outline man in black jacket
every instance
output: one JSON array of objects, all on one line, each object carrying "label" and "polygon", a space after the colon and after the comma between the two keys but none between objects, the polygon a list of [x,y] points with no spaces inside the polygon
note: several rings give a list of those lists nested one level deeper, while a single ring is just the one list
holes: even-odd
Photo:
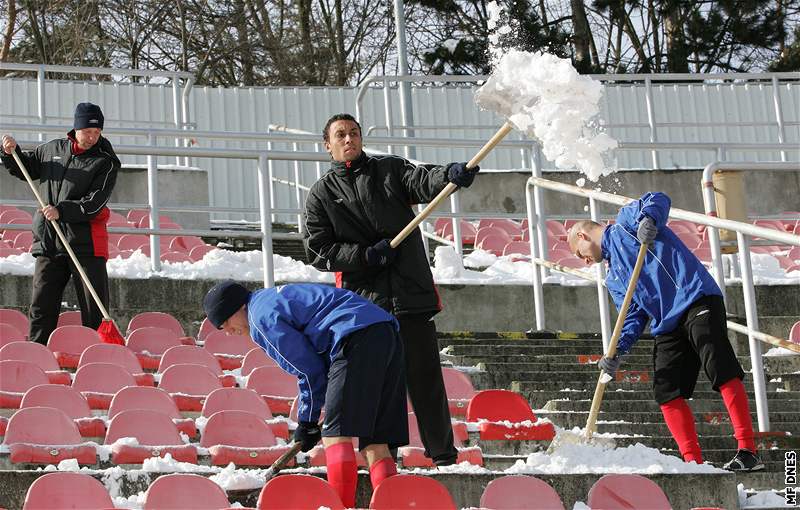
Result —
[{"label": "man in black jacket", "polygon": [[320,270],[335,272],[337,285],[366,297],[397,317],[405,350],[408,393],[419,423],[421,438],[428,454],[438,466],[456,463],[457,452],[453,445],[452,429],[440,364],[435,325],[431,318],[442,308],[418,228],[394,250],[389,243],[415,216],[412,205],[431,201],[450,181],[464,188],[471,184],[478,169],[467,170],[465,163],[452,163],[446,166],[418,165],[396,156],[368,156],[363,152],[360,125],[350,114],[338,114],[329,119],[323,131],[325,146],[332,158],[332,168],[312,186],[305,204],[306,233],[305,248],[312,265]]},{"label": "man in black jacket", "polygon": [[2,152],[0,160],[12,175],[25,180],[12,155],[16,151],[34,181],[39,180],[39,192],[47,205],[35,213],[32,227],[34,239],[31,252],[36,259],[30,310],[30,340],[45,344],[57,324],[63,292],[71,276],[74,280],[84,326],[97,329],[102,322],[102,314],[86,288],[49,220],[57,221],[100,298],[107,308],[108,302],[108,280],[106,266],[108,255],[108,235],[106,224],[110,213],[106,205],[114,187],[120,163],[109,141],[101,135],[104,119],[100,107],[91,103],[79,103],[75,109],[74,128],[63,138],[44,143],[29,153],[21,151],[13,137],[5,134],[2,138]]}]

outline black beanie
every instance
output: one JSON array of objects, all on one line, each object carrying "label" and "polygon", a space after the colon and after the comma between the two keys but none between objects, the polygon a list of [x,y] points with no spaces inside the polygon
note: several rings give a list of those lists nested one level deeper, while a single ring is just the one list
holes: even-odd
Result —
[{"label": "black beanie", "polygon": [[73,127],[75,129],[96,128],[103,129],[104,117],[102,112],[99,106],[89,102],[84,102],[77,105],[75,110]]},{"label": "black beanie", "polygon": [[203,302],[203,308],[211,324],[217,329],[247,302],[251,292],[243,286],[231,280],[226,280],[216,285],[208,291]]}]

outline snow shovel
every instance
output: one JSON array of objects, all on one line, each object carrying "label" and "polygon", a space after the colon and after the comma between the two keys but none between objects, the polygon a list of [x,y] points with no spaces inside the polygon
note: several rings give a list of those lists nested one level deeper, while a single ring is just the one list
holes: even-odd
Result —
[{"label": "snow shovel", "polygon": [[278,474],[286,465],[287,463],[299,453],[302,447],[302,442],[294,442],[290,449],[274,462],[265,474],[265,481],[267,481]]},{"label": "snow shovel", "polygon": [[[125,345],[125,341],[107,310],[100,299],[62,231],[58,222],[54,220],[49,220],[68,253],[73,263],[77,269],[84,284],[89,291],[103,316],[103,320],[98,328],[98,334],[103,342],[111,344]],[[19,155],[14,151],[12,154],[14,159],[32,190],[42,209],[46,206]]]},{"label": "snow shovel", "polygon": [[[607,438],[592,438],[596,428],[596,422],[606,386],[611,380],[611,376],[601,371],[592,402],[585,430],[585,436],[568,431],[564,431],[554,438],[548,450],[548,454],[566,444],[595,444],[600,446],[615,447],[614,441]],[[644,261],[647,251],[647,244],[641,244],[633,271],[618,316],[606,357],[613,357],[616,353],[618,342]]]}]

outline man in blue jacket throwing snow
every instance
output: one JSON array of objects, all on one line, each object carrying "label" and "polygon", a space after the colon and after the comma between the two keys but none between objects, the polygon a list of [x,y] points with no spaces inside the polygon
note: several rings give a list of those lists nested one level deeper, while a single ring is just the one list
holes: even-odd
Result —
[{"label": "man in blue jacket throwing snow", "polygon": [[[357,466],[351,438],[359,437],[359,446],[370,467],[370,477],[374,489],[387,477],[396,474],[396,466],[389,449],[408,444],[408,429],[403,348],[399,337],[397,321],[381,308],[350,291],[319,284],[291,284],[251,292],[238,283],[229,280],[220,283],[208,291],[203,306],[210,323],[229,334],[248,335],[286,372],[298,377],[299,395],[298,425],[293,439],[302,444],[302,452],[310,451],[321,438],[325,447],[328,481],[338,493],[347,508],[354,508],[357,479]],[[325,419],[321,429],[318,423],[324,405]]]},{"label": "man in blue jacket throwing snow", "polygon": [[617,355],[612,358],[604,357],[599,362],[600,369],[614,377],[622,361],[651,320],[650,330],[654,336],[654,393],[669,428],[685,461],[703,463],[693,413],[685,400],[692,397],[700,368],[704,370],[714,390],[720,392],[732,423],[739,451],[723,468],[734,471],[755,471],[765,469],[756,452],[747,394],[742,381],[744,374],[727,337],[726,312],[720,289],[707,270],[666,224],[671,204],[669,197],[661,192],[652,192],[621,208],[614,224],[606,226],[587,220],[576,223],[569,231],[570,250],[589,264],[605,260],[608,264],[607,287],[617,307],[621,306],[635,263],[640,244],[648,244],[648,250],[618,344]]}]

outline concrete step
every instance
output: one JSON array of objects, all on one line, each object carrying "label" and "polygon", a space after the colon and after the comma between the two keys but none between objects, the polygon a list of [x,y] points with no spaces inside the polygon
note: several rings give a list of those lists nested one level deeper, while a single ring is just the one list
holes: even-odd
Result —
[{"label": "concrete step", "polygon": [[[606,401],[604,398],[601,409],[606,412],[660,412],[660,406],[652,399],[639,400],[631,399],[619,399]],[[696,416],[714,413],[727,412],[723,400],[719,397],[715,399],[691,399],[688,404]],[[542,408],[554,411],[588,411],[591,407],[592,399],[583,400],[551,400]],[[788,412],[795,412],[800,413],[800,400],[795,399],[772,400],[768,394],[767,405],[771,412],[781,413]],[[750,407],[755,406],[754,401]]]},{"label": "concrete step", "polygon": [[[512,381],[508,388],[522,394],[527,397],[530,392],[539,391],[557,391],[567,389],[594,392],[597,385],[597,377],[585,380],[577,380],[569,374],[561,374],[560,378],[554,376],[549,378],[543,377],[539,380],[522,380]],[[651,381],[633,382],[627,380],[622,382],[614,381],[608,385],[606,391],[610,392],[618,390],[631,390],[642,391],[653,390]],[[786,387],[786,381],[779,382],[768,382],[765,389],[768,394],[775,393],[779,388],[796,391]],[[701,377],[695,387],[695,392],[709,392],[713,391],[710,383]],[[754,391],[751,378],[746,378],[744,382],[745,389],[750,395]]]},{"label": "concrete step", "polygon": [[[449,346],[454,349],[463,348],[472,348],[519,347],[523,348],[538,347],[570,347],[593,349],[600,348],[602,351],[602,342],[601,338],[589,339],[509,339],[504,338],[486,339],[470,339],[439,337],[438,342],[441,349]],[[635,348],[652,348],[654,342],[651,340],[642,339],[635,344]]]},{"label": "concrete step", "polygon": [[[526,355],[524,356],[571,354],[579,355],[603,354],[602,345],[598,343],[592,346],[579,346],[566,342],[559,345],[512,345],[490,346],[453,346],[442,349],[441,353],[453,356],[478,357],[486,355],[497,356]],[[647,355],[652,352],[652,348],[637,345],[630,353],[636,355]]]},{"label": "concrete step", "polygon": [[[553,400],[569,399],[570,400],[584,400],[593,398],[594,389],[590,391],[535,391],[529,392],[529,401],[537,407],[543,407],[546,402]],[[652,388],[647,388],[637,391],[629,390],[621,391],[609,389],[605,391],[603,401],[628,400],[654,400]],[[787,392],[772,392],[768,393],[768,400],[770,404],[774,401],[778,402],[774,405],[780,405],[780,401],[800,399],[800,392]],[[699,401],[708,399],[712,400],[716,400],[720,399],[720,394],[712,391],[694,391],[693,400]],[[752,392],[747,394],[751,402],[754,402],[754,396]]]}]

